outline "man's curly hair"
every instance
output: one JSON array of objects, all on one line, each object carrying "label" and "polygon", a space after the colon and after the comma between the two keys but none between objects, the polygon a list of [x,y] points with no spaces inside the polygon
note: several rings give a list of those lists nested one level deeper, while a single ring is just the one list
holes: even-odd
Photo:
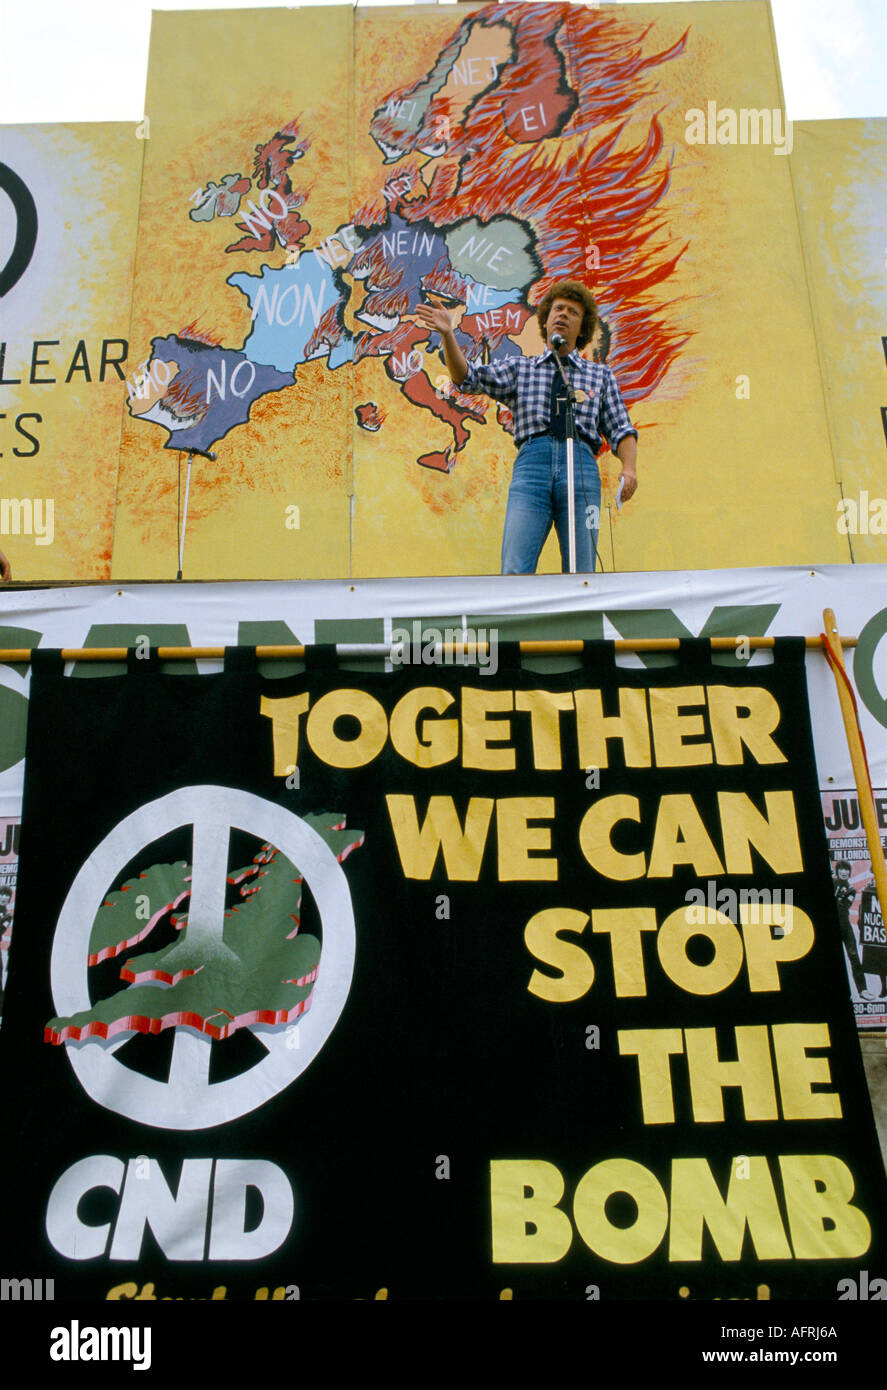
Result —
[{"label": "man's curly hair", "polygon": [[570,300],[582,306],[584,310],[583,318],[576,345],[578,349],[584,348],[592,339],[598,320],[598,313],[595,299],[587,287],[576,281],[568,280],[554,284],[537,307],[537,317],[543,341],[547,343],[546,325],[552,305],[556,299]]}]

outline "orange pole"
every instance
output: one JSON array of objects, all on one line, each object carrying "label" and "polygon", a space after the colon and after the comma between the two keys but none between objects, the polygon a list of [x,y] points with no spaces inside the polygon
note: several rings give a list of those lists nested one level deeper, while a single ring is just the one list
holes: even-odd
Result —
[{"label": "orange pole", "polygon": [[851,759],[862,821],[864,827],[883,921],[887,924],[887,867],[883,853],[866,757],[853,696],[841,653],[842,640],[839,636],[835,616],[831,608],[823,611],[824,630],[832,648],[831,660]]}]

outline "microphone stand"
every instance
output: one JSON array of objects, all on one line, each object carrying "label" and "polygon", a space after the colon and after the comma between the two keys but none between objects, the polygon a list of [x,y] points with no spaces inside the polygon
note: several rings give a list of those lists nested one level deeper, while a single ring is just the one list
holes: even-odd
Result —
[{"label": "microphone stand", "polygon": [[568,515],[568,573],[576,574],[575,486],[575,419],[574,414],[575,392],[567,379],[555,339],[559,342],[565,341],[558,335],[552,335],[551,345],[554,349],[555,361],[566,392],[566,436]]},{"label": "microphone stand", "polygon": [[[179,539],[177,581],[181,581],[183,577],[183,559],[187,521],[187,515],[193,457],[197,455],[216,462],[217,455],[213,452],[196,449],[187,449],[187,458],[186,486],[181,528]],[[179,460],[179,488],[181,481],[181,460]]]}]

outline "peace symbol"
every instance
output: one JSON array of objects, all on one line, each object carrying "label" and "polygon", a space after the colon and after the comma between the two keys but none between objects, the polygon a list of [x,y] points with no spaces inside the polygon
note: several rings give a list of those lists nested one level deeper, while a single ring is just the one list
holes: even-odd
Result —
[{"label": "peace symbol", "polygon": [[284,1031],[259,1024],[248,1027],[268,1054],[247,1071],[226,1080],[209,1084],[211,1039],[186,1027],[175,1027],[170,1073],[166,1082],[143,1076],[112,1056],[132,1036],[128,1033],[105,1042],[65,1043],[66,1052],[80,1084],[97,1104],[140,1123],[163,1129],[196,1130],[227,1123],[249,1113],[282,1091],[313,1061],[338,1021],[350,989],[355,957],[355,925],[349,887],[342,868],[323,839],[297,815],[253,794],[220,786],[200,785],[182,788],[142,806],[119,823],[96,848],[78,872],[59,915],[51,958],[51,987],[56,1014],[65,1016],[89,1009],[88,946],[94,919],[111,883],[139,851],[170,831],[193,823],[192,880],[187,932],[189,944],[205,944],[208,952],[217,952],[222,942],[229,835],[234,826],[272,844],[295,864],[313,895],[323,928],[323,953],[310,1009],[299,1019],[299,1048],[290,1047]]}]

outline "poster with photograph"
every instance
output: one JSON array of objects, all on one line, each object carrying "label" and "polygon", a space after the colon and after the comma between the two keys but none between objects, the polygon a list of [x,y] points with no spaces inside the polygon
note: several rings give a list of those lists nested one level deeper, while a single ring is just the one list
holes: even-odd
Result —
[{"label": "poster with photograph", "polygon": [[[871,858],[860,813],[858,796],[854,789],[823,793],[823,810],[844,954],[851,986],[853,1006],[859,1027],[884,1028],[887,1024],[887,935],[872,870]],[[875,805],[882,846],[887,847],[887,790],[875,790]]]}]

